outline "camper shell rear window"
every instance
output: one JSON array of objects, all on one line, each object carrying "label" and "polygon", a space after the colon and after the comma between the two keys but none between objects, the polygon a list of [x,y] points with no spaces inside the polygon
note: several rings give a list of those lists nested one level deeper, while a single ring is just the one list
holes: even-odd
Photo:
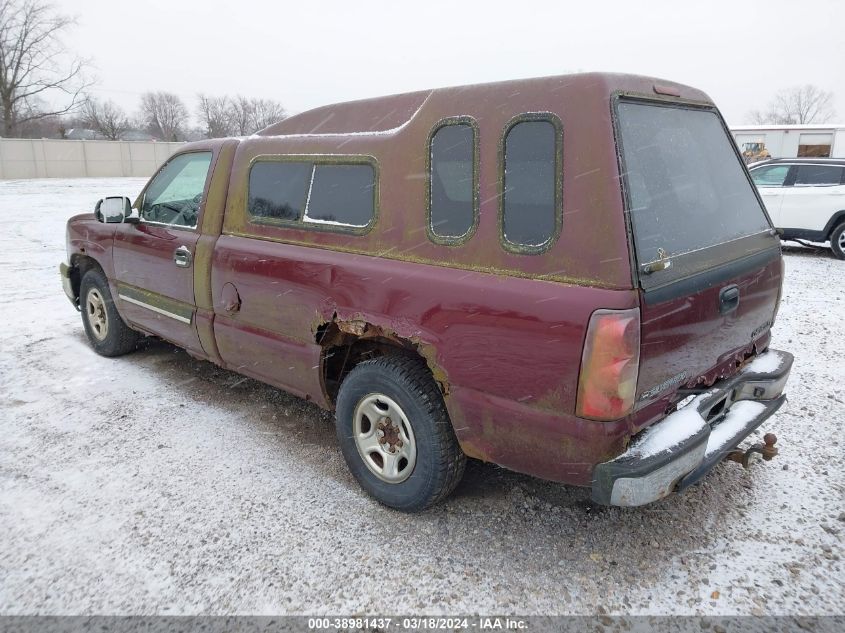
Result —
[{"label": "camper shell rear window", "polygon": [[641,272],[650,263],[681,256],[771,230],[770,222],[716,109],[624,99],[617,99],[616,104],[617,140],[621,151],[620,160],[634,245]]}]

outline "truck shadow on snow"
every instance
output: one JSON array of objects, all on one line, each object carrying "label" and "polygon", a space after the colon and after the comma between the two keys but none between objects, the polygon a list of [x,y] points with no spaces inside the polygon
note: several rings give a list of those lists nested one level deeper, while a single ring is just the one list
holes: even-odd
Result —
[{"label": "truck shadow on snow", "polygon": [[[720,464],[701,485],[652,505],[633,509],[600,506],[591,502],[589,490],[541,480],[470,459],[463,481],[446,501],[422,514],[408,515],[388,510],[368,498],[347,471],[334,434],[333,414],[283,391],[191,357],[174,345],[150,338],[137,352],[119,360],[148,369],[161,380],[163,390],[178,388],[181,395],[202,405],[218,408],[223,418],[228,414],[254,427],[256,432],[271,429],[266,441],[293,446],[318,446],[321,450],[303,450],[301,457],[313,467],[315,475],[329,479],[359,498],[361,508],[370,519],[408,526],[428,525],[433,521],[448,533],[449,522],[470,516],[494,539],[497,531],[508,531],[515,522],[536,533],[538,540],[555,534],[591,540],[590,526],[624,530],[629,544],[642,540],[646,548],[662,535],[677,551],[708,540],[753,502],[755,488],[762,492],[764,483],[755,481],[755,473],[763,473],[763,468],[744,471],[735,464]],[[683,534],[673,527],[673,520],[685,516]]]}]

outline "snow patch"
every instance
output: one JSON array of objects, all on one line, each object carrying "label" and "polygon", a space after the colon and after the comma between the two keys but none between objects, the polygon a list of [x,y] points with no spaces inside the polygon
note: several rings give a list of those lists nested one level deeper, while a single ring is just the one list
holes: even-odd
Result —
[{"label": "snow patch", "polygon": [[687,440],[700,432],[707,424],[697,410],[698,403],[704,398],[710,396],[711,391],[694,397],[689,404],[646,429],[629,448],[626,452],[619,456],[616,460],[623,460],[634,457],[642,459],[652,456],[664,451],[671,451]]},{"label": "snow patch", "polygon": [[[65,221],[71,213],[90,212],[99,197],[138,194],[147,179],[0,180],[0,302],[4,315],[0,352],[0,597],[3,615],[104,613],[123,615],[158,613],[224,615],[244,613],[321,615],[384,608],[380,582],[406,583],[392,601],[397,612],[412,612],[425,603],[428,615],[508,610],[507,600],[516,600],[526,615],[592,613],[602,603],[613,616],[746,616],[762,611],[772,616],[845,614],[840,534],[840,520],[845,452],[830,449],[845,414],[845,356],[829,337],[842,331],[845,268],[827,252],[783,244],[787,270],[773,342],[797,354],[790,384],[796,398],[765,423],[789,450],[787,471],[777,462],[734,476],[711,474],[709,484],[637,510],[583,511],[589,491],[504,473],[494,466],[482,466],[462,484],[462,493],[423,514],[395,516],[352,485],[335,442],[325,442],[326,418],[314,406],[253,382],[254,396],[227,386],[240,378],[161,345],[115,360],[96,356],[86,341],[79,316],[63,294],[56,265],[65,257]],[[402,547],[405,555],[385,565],[373,552],[370,540],[343,526],[366,524],[390,547]],[[646,583],[619,576],[614,584],[603,571],[611,560],[634,567]],[[440,566],[446,582],[422,572],[447,549]],[[508,494],[514,477],[530,491],[519,502]],[[497,577],[496,589],[478,591],[478,577]],[[506,561],[539,560],[515,574]],[[61,479],[73,471],[88,474],[65,485]],[[565,534],[568,548],[548,534]],[[119,374],[122,384],[103,381]]]},{"label": "snow patch", "polygon": [[758,357],[743,369],[743,373],[772,373],[778,370],[783,363],[783,358],[779,353],[772,351],[768,351]]},{"label": "snow patch", "polygon": [[722,422],[712,428],[705,453],[705,457],[723,449],[744,427],[765,410],[766,404],[754,401],[739,401],[732,405]]},{"label": "snow patch", "polygon": [[337,226],[359,228],[363,228],[367,226],[367,224],[362,225],[345,222],[341,222],[334,220],[328,220],[317,218],[310,217],[305,215],[303,219],[307,223],[328,225]]},{"label": "snow patch", "polygon": [[[396,134],[406,128],[416,117],[430,99],[431,95],[430,93],[423,101],[417,109],[405,122],[398,126],[384,130],[355,131],[345,132],[313,133],[298,133],[286,134],[284,133],[272,135],[276,137],[282,137],[291,139],[296,138],[322,138],[366,136],[366,137],[379,136],[388,136]],[[249,138],[268,138],[270,135],[263,135],[259,131]]]}]

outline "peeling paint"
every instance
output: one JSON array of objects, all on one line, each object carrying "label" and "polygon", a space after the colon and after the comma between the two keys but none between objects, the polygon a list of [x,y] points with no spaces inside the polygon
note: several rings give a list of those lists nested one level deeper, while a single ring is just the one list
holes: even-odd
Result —
[{"label": "peeling paint", "polygon": [[338,328],[343,332],[362,337],[367,329],[367,323],[362,320],[353,320],[351,321],[336,321]]}]

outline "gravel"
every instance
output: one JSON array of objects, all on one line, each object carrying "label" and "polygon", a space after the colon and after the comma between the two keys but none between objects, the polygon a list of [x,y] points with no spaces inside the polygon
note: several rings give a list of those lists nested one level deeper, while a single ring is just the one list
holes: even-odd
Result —
[{"label": "gravel", "polygon": [[329,613],[710,614],[843,614],[843,540],[845,530],[842,425],[845,412],[843,321],[845,314],[845,264],[824,251],[786,247],[786,285],[772,345],[796,354],[786,406],[760,430],[778,434],[781,456],[746,471],[734,463],[722,463],[701,485],[646,508],[624,509],[593,506],[586,490],[546,482],[473,461],[460,487],[445,503],[421,515],[406,515],[383,508],[366,496],[347,472],[336,441],[330,415],[297,398],[190,357],[168,344],[153,342],[135,354],[114,360],[97,357],[87,344],[79,317],[62,294],[56,266],[64,257],[64,220],[104,195],[136,194],[144,182],[139,179],[8,181],[0,183],[0,297],[4,317],[0,345],[0,614],[238,614]]}]

